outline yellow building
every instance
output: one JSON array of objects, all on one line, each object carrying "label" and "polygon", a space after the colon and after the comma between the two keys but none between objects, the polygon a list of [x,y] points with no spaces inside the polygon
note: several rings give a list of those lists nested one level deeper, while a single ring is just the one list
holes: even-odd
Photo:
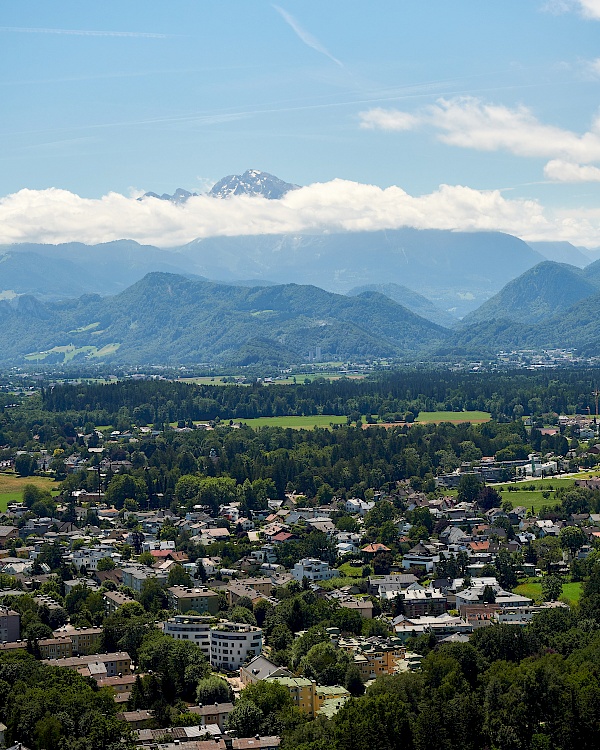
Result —
[{"label": "yellow building", "polygon": [[394,674],[397,670],[398,662],[404,659],[406,650],[399,639],[369,638],[339,638],[338,647],[352,654],[364,682],[385,674]]},{"label": "yellow building", "polygon": [[350,696],[349,692],[342,686],[319,686],[313,681],[309,679],[301,677],[273,677],[266,680],[270,682],[276,682],[287,688],[295,706],[308,715],[313,718],[323,706],[325,702],[332,699],[345,700]]}]

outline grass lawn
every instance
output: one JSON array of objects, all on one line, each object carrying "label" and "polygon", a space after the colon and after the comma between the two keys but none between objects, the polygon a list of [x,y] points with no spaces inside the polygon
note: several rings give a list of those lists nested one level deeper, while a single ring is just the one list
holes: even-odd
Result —
[{"label": "grass lawn", "polygon": [[315,415],[311,416],[292,416],[270,417],[263,417],[251,419],[247,419],[235,420],[254,428],[272,426],[296,429],[311,429],[315,427],[330,427],[331,424],[346,424],[347,420],[345,416],[325,415]]},{"label": "grass lawn", "polygon": [[491,414],[483,411],[469,411],[457,412],[447,411],[425,412],[421,411],[415,421],[423,423],[437,423],[448,422],[456,424],[460,423],[469,422],[473,424],[481,424],[491,420]]},{"label": "grass lawn", "polygon": [[[495,489],[502,493],[502,498],[511,500],[513,507],[522,506],[528,508],[533,507],[535,514],[545,505],[552,506],[557,502],[554,491],[560,487],[572,487],[574,484],[574,479],[570,478],[544,478],[546,479],[529,480],[525,482],[498,484],[493,485]],[[543,491],[549,491],[550,495],[547,499],[543,495]],[[508,487],[512,487],[517,488],[513,491],[508,491]],[[535,490],[527,490],[526,487],[535,487]]]},{"label": "grass lawn", "polygon": [[[528,581],[519,585],[514,589],[514,593],[522,595],[532,599],[537,603],[542,602],[543,600],[541,583],[535,579],[531,579]],[[560,600],[568,604],[577,604],[581,596],[583,583],[567,583],[563,584]]]},{"label": "grass lawn", "polygon": [[38,487],[50,490],[54,495],[58,493],[57,485],[53,480],[46,477],[20,477],[12,473],[0,473],[0,511],[5,511],[9,502],[21,501],[23,488],[27,484],[33,484]]},{"label": "grass lawn", "polygon": [[344,563],[338,567],[343,576],[350,578],[362,578],[363,565],[356,567],[352,566],[348,563]]}]

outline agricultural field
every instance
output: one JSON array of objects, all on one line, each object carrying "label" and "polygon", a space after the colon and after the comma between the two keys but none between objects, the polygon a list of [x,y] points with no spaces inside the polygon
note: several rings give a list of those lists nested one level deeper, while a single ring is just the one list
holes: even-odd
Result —
[{"label": "agricultural field", "polygon": [[238,420],[242,423],[254,429],[261,427],[279,427],[297,429],[312,429],[316,427],[328,428],[333,424],[343,425],[347,423],[347,419],[345,416],[327,415],[311,415],[307,416],[292,416],[270,417],[262,417],[251,419],[246,419]]},{"label": "agricultural field", "polygon": [[27,484],[33,484],[38,487],[49,490],[54,494],[58,494],[58,484],[53,480],[46,477],[20,477],[12,473],[0,473],[0,511],[5,511],[9,502],[22,501],[23,487]]},{"label": "agricultural field", "polygon": [[421,411],[416,419],[417,422],[429,424],[436,424],[444,422],[449,422],[455,424],[468,422],[474,424],[481,424],[491,420],[491,414],[483,411],[465,411],[459,412],[445,411],[425,412]]}]

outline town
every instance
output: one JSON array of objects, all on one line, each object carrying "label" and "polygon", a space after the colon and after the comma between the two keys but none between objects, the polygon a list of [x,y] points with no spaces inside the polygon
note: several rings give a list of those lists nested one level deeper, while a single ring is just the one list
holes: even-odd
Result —
[{"label": "town", "polygon": [[[332,721],[385,678],[420,675],[441,648],[482,645],[513,631],[521,640],[538,622],[560,622],[578,610],[597,560],[600,539],[600,480],[592,471],[600,454],[596,420],[590,415],[557,415],[551,427],[544,427],[534,417],[519,417],[521,438],[484,456],[476,444],[491,424],[378,426],[376,422],[321,431],[323,440],[339,438],[346,430],[357,440],[400,440],[405,461],[415,452],[405,441],[440,440],[456,432],[461,439],[458,459],[440,455],[436,474],[354,485],[358,492],[336,490],[322,479],[313,492],[297,490],[300,484],[291,473],[283,493],[274,479],[237,477],[234,462],[246,461],[249,451],[256,466],[265,461],[254,451],[253,436],[272,442],[276,433],[289,441],[287,462],[296,461],[286,431],[255,433],[234,419],[160,428],[128,424],[123,429],[63,426],[58,432],[37,415],[30,438],[17,450],[4,447],[1,470],[22,488],[22,498],[7,501],[0,520],[0,679],[10,665],[33,659],[40,666],[73,671],[113,703],[112,718],[132,747],[158,746],[161,750],[292,746],[297,733]],[[35,747],[42,731],[38,725],[19,723],[17,710],[0,726],[4,743]],[[306,451],[315,431],[291,431],[301,450]],[[26,417],[30,399],[3,413]],[[315,457],[308,466],[312,476],[326,473]]]}]

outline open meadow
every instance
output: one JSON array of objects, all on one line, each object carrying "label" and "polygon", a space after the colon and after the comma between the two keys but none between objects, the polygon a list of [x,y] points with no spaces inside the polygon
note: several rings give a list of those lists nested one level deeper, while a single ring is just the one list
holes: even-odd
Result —
[{"label": "open meadow", "polygon": [[58,494],[58,484],[51,478],[34,476],[30,477],[21,477],[11,472],[2,472],[0,475],[0,511],[5,511],[9,502],[22,501],[23,487],[27,484],[32,484],[43,489],[50,490],[54,494]]}]

